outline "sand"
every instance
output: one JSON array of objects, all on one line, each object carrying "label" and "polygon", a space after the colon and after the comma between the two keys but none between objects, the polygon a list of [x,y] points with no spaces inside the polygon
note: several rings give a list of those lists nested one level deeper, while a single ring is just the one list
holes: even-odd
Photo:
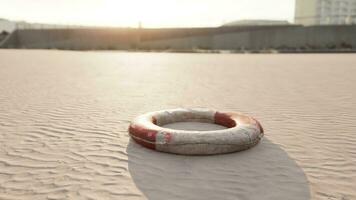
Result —
[{"label": "sand", "polygon": [[177,130],[187,130],[200,131],[204,131],[221,130],[226,129],[228,128],[220,125],[210,123],[194,122],[175,122],[177,123],[172,123],[164,125],[163,127]]},{"label": "sand", "polygon": [[[356,55],[350,54],[269,55],[189,54],[98,52],[85,52],[34,50],[0,50],[0,199],[184,199],[283,200],[288,199],[305,200],[309,199],[346,200],[356,200]],[[266,134],[261,144],[247,151],[219,156],[191,157],[154,152],[141,147],[130,140],[127,133],[128,122],[136,116],[146,112],[177,107],[204,107],[229,111],[239,111],[255,117],[263,124]]]}]

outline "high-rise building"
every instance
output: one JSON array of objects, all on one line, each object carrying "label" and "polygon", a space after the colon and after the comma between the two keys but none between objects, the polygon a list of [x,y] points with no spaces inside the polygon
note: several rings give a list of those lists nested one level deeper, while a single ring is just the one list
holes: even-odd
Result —
[{"label": "high-rise building", "polygon": [[356,24],[356,0],[296,0],[295,21],[296,24],[311,25],[317,25],[338,24]]}]

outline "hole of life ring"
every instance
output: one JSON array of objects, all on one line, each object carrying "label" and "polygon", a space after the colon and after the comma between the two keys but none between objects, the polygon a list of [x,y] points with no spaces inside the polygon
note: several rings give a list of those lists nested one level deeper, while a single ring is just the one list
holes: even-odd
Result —
[{"label": "hole of life ring", "polygon": [[199,122],[191,122],[187,121],[189,122],[176,122],[163,125],[162,127],[172,129],[179,130],[198,131],[210,131],[227,129],[229,128],[218,124],[213,123]]},{"label": "hole of life ring", "polygon": [[[213,131],[226,129],[234,127],[236,124],[235,122],[229,115],[217,112],[216,112],[212,118],[211,113],[199,113],[181,112],[179,113],[165,113],[160,116],[153,117],[152,121],[154,124],[164,128],[179,130],[192,131]],[[158,121],[156,117],[161,118]]]}]

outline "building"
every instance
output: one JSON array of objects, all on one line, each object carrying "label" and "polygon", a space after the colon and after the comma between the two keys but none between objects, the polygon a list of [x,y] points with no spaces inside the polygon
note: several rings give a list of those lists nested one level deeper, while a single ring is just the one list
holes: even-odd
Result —
[{"label": "building", "polygon": [[234,26],[252,26],[269,25],[285,25],[289,24],[289,22],[284,20],[237,20],[239,21],[235,21],[224,24],[223,26],[229,26],[227,27]]},{"label": "building", "polygon": [[356,0],[296,0],[295,21],[296,24],[309,25],[325,25],[352,24],[356,24]]}]

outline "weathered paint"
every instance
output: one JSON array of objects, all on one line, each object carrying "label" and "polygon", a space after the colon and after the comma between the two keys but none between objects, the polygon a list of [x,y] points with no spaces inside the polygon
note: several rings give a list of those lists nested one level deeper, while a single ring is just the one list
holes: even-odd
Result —
[{"label": "weathered paint", "polygon": [[[216,112],[218,111],[199,109],[174,109],[172,110],[158,111],[142,115],[133,120],[129,128],[129,132],[132,138],[139,144],[150,149],[171,153],[193,155],[205,155],[227,153],[244,150],[252,147],[258,144],[263,135],[263,129],[260,123],[253,118],[242,114],[236,113]],[[197,121],[215,123],[227,127],[227,129],[210,131],[203,131],[199,132],[195,131],[177,130],[160,127],[167,123],[181,122],[182,121]]]}]

